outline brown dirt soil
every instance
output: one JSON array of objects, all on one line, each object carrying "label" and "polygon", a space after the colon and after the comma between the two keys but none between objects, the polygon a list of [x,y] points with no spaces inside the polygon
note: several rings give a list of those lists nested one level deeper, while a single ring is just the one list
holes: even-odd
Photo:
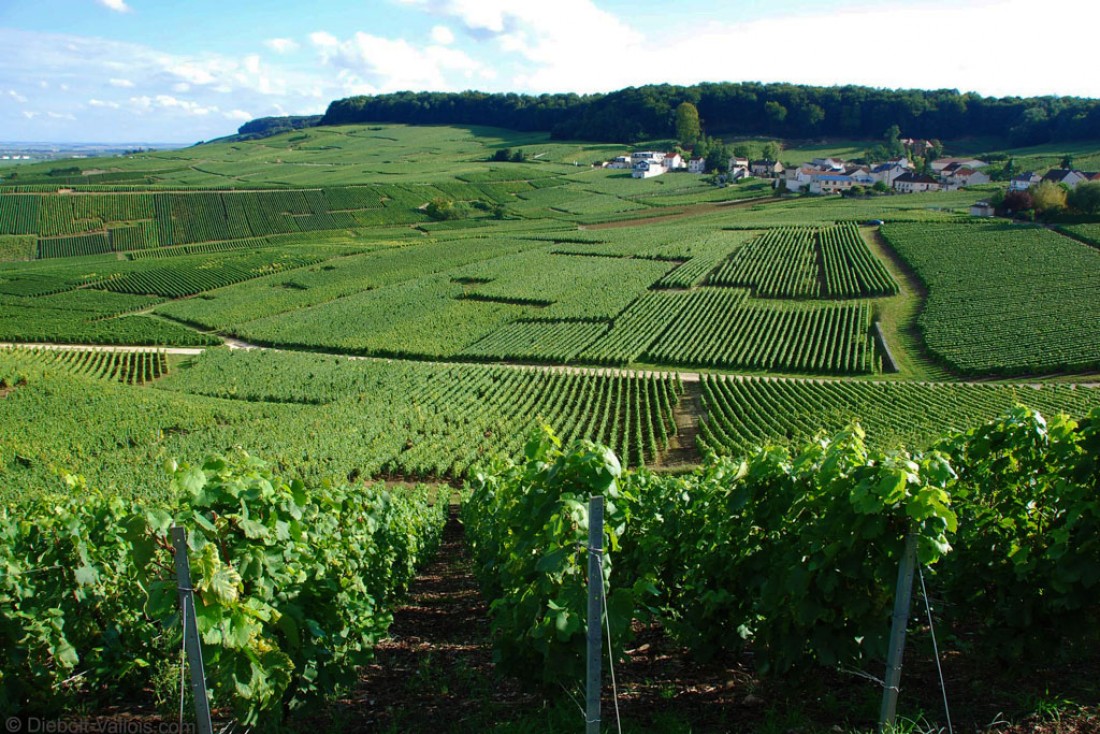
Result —
[{"label": "brown dirt soil", "polygon": [[537,704],[537,697],[523,691],[518,682],[494,681],[487,606],[479,595],[456,506],[452,505],[438,557],[421,572],[411,586],[406,603],[396,610],[390,638],[377,645],[375,662],[365,668],[356,691],[332,707],[330,723],[347,732],[372,732],[385,731],[418,732],[466,731],[473,720],[484,721],[491,710],[497,720]]},{"label": "brown dirt soil", "polygon": [[[396,611],[391,637],[379,645],[375,662],[364,669],[358,688],[314,721],[320,731],[375,732],[476,732],[522,717],[527,724],[518,731],[552,731],[561,719],[545,714],[550,705],[533,689],[496,673],[492,660],[488,608],[478,592],[456,507],[452,508],[439,555],[413,583],[407,603]],[[699,660],[656,625],[635,623],[635,638],[615,667],[623,725],[627,731],[756,732],[871,732],[875,727],[882,690],[878,684],[856,673],[812,668],[779,676],[758,676],[751,652]],[[1034,661],[1015,667],[947,652],[942,656],[955,732],[1002,734],[1095,734],[1100,732],[1100,659],[1069,665]],[[906,652],[898,714],[917,720],[916,734],[946,731],[941,693],[927,635],[913,634]],[[610,690],[605,690],[603,705],[605,727],[613,724],[614,710]],[[880,665],[866,669],[872,676],[882,676]],[[544,717],[550,728],[539,727]]]}]

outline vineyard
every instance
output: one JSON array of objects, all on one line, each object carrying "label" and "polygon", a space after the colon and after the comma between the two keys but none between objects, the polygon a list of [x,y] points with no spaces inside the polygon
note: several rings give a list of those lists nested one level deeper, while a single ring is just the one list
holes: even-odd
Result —
[{"label": "vineyard", "polygon": [[26,384],[4,398],[5,419],[0,426],[0,495],[8,502],[24,496],[27,487],[62,490],[53,466],[80,466],[89,481],[127,496],[155,487],[160,465],[166,457],[200,457],[211,448],[242,446],[264,454],[304,479],[386,475],[462,477],[475,462],[488,455],[520,455],[527,433],[542,421],[552,422],[565,438],[586,437],[610,444],[632,467],[659,459],[676,431],[673,412],[683,388],[674,377],[641,377],[628,372],[579,374],[472,365],[447,365],[326,358],[307,354],[245,353],[210,350],[152,383],[153,388],[123,385],[46,367],[39,359],[0,349],[0,375],[22,375]]},{"label": "vineyard", "polygon": [[656,363],[715,368],[729,368],[833,374],[863,374],[881,371],[880,359],[869,335],[871,312],[867,303],[815,304],[751,301],[746,290],[708,287],[683,296],[685,303],[676,322],[648,347],[643,359]]},{"label": "vineyard", "polygon": [[209,259],[193,267],[187,267],[176,264],[170,267],[146,269],[95,283],[93,287],[115,292],[176,298],[187,296],[250,279],[304,267],[321,261],[321,258],[306,258],[281,255],[269,251],[251,255],[228,257],[221,259]]},{"label": "vineyard", "polygon": [[934,437],[996,417],[1020,402],[1052,415],[1060,412],[1081,417],[1100,405],[1100,389],[1050,384],[1037,388],[1026,386],[796,380],[782,378],[705,376],[701,385],[706,414],[700,423],[699,444],[702,451],[735,456],[768,442],[801,443],[822,432],[832,435],[857,419],[866,431],[869,446],[886,449],[901,446],[924,449]]},{"label": "vineyard", "polygon": [[[166,529],[186,525],[211,692],[222,716],[249,730],[317,728],[284,718],[340,694],[342,708],[369,699],[353,686],[386,635],[403,591],[438,544],[448,500],[459,501],[470,565],[442,581],[476,577],[486,606],[470,612],[495,646],[495,665],[533,691],[571,690],[581,670],[588,493],[606,496],[606,612],[617,663],[648,649],[652,667],[634,683],[690,706],[706,698],[722,711],[690,731],[737,730],[742,711],[763,730],[807,730],[777,713],[794,698],[756,675],[794,673],[817,710],[861,711],[866,694],[828,690],[837,677],[881,673],[899,564],[912,538],[935,608],[954,682],[981,666],[1047,677],[1022,664],[1094,655],[1100,616],[1095,461],[1100,422],[1100,224],[1032,226],[966,218],[975,191],[857,197],[782,197],[761,180],[722,187],[687,173],[642,180],[589,162],[623,154],[623,146],[554,140],[538,132],[377,124],[310,128],[277,137],[77,163],[63,176],[31,163],[0,183],[0,343],[0,437],[0,712],[96,711],[157,694],[178,714],[179,626]],[[461,696],[435,675],[440,658],[395,666],[403,690],[419,687],[450,707]],[[736,662],[725,688],[705,679],[687,651]],[[909,622],[922,667],[931,667],[925,620]],[[397,655],[437,650],[401,629]],[[505,145],[527,156],[524,162],[489,162]],[[435,625],[439,608],[410,602],[413,613]],[[510,713],[530,700],[504,685]],[[743,672],[765,707],[747,703]],[[206,346],[195,354],[163,347]]]},{"label": "vineyard", "polygon": [[914,269],[929,291],[926,308],[918,323],[930,351],[951,368],[965,374],[1042,374],[1059,371],[1079,371],[1100,368],[1100,313],[1095,295],[1100,291],[1100,251],[1050,231],[999,224],[963,226],[897,224],[884,227],[882,232],[891,245]]},{"label": "vineyard", "polygon": [[459,354],[460,358],[484,359],[498,361],[553,361],[570,362],[586,346],[598,340],[607,330],[607,324],[603,322],[573,321],[558,322],[548,321],[515,321],[495,331],[468,347]]},{"label": "vineyard", "polygon": [[154,504],[128,504],[72,476],[69,496],[28,502],[18,511],[0,507],[0,560],[5,570],[0,586],[5,634],[0,640],[5,714],[71,711],[75,702],[140,697],[151,681],[177,668],[182,636],[168,530],[177,523],[188,530],[186,545],[199,604],[194,605],[203,640],[206,681],[213,703],[247,726],[270,726],[288,710],[333,694],[352,682],[390,626],[393,608],[420,564],[437,549],[446,504],[431,504],[427,487],[392,495],[381,485],[306,485],[278,476],[264,463],[239,451],[171,468],[156,483],[171,486],[172,500]]},{"label": "vineyard", "polygon": [[751,288],[757,296],[768,298],[860,298],[896,295],[899,287],[885,268],[873,255],[855,226],[845,225],[818,229],[773,229],[735,253],[708,276],[707,284]]},{"label": "vineyard", "polygon": [[[72,257],[202,243],[220,242],[278,235],[417,223],[428,220],[420,207],[445,193],[434,186],[421,185],[397,186],[380,185],[345,188],[273,191],[161,193],[102,193],[0,194],[0,235],[38,235],[37,257],[43,258]],[[512,198],[510,193],[467,184],[452,184],[444,188],[458,200],[499,202],[502,197]]]},{"label": "vineyard", "polygon": [[740,250],[707,278],[710,285],[751,287],[756,295],[766,298],[786,297],[793,298],[816,296],[819,292],[813,230],[801,229],[777,229],[768,232],[750,245]]},{"label": "vineyard", "polygon": [[[1079,643],[1095,651],[1095,625],[1100,598],[1095,580],[1097,518],[1093,510],[1100,410],[1077,421],[1051,419],[1019,406],[960,435],[935,440],[936,452],[870,449],[859,426],[787,447],[768,445],[734,460],[713,458],[689,476],[623,472],[612,454],[594,444],[560,444],[550,432],[532,438],[523,462],[499,462],[477,476],[462,512],[482,594],[489,600],[495,656],[503,670],[528,682],[567,685],[584,678],[585,640],[584,548],[589,543],[586,496],[597,493],[607,500],[602,563],[612,660],[639,642],[630,637],[633,619],[658,620],[668,635],[695,651],[698,666],[718,655],[751,653],[754,664],[776,676],[794,668],[799,693],[815,666],[845,672],[877,669],[887,655],[895,586],[910,546],[920,569],[919,594],[934,588],[939,614],[934,623],[947,657],[965,655],[1029,670],[1044,649],[1070,655]],[[927,626],[911,627],[912,649],[931,645]],[[1051,511],[1041,526],[1033,518],[1038,505]],[[958,683],[944,689],[959,694]]]},{"label": "vineyard", "polygon": [[20,357],[40,364],[45,368],[56,367],[78,375],[120,382],[129,385],[139,385],[151,382],[167,375],[169,370],[167,356],[161,351],[91,351],[39,349],[21,350]]}]

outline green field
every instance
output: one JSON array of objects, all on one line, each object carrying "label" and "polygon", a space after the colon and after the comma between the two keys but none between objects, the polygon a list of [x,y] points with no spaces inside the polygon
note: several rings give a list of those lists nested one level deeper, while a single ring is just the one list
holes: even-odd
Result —
[{"label": "green field", "polygon": [[898,224],[882,228],[887,240],[913,267],[930,292],[919,324],[930,350],[951,368],[966,374],[1036,374],[1059,371],[1092,370],[1100,368],[1100,311],[1096,294],[1100,293],[1100,251],[1048,230],[1005,224],[986,224],[963,227]]},{"label": "green field", "polygon": [[[119,366],[104,357],[6,356],[9,369],[35,372],[39,386],[60,381],[104,410],[104,430],[133,436],[96,475],[122,487],[128,464],[174,453],[193,455],[203,443],[250,446],[307,475],[375,474],[462,475],[478,455],[499,447],[511,452],[534,418],[572,421],[570,430],[611,440],[615,415],[624,423],[613,439],[631,463],[697,459],[699,450],[739,450],[767,438],[803,436],[852,416],[868,416],[882,440],[912,443],[1022,398],[1049,394],[1005,388],[967,413],[933,400],[928,419],[909,428],[879,425],[913,379],[948,383],[971,377],[1076,380],[1100,368],[1097,275],[1096,224],[1066,225],[1063,233],[970,221],[974,192],[766,200],[772,189],[759,180],[719,189],[700,177],[680,172],[645,180],[590,164],[629,151],[623,146],[586,144],[500,130],[381,125],[315,128],[256,141],[221,143],[79,164],[102,173],[56,181],[45,166],[24,166],[0,188],[0,342],[213,346],[229,337],[283,350],[263,357],[211,353],[166,372],[148,361]],[[768,406],[766,415],[790,414],[783,425],[748,417],[772,397],[746,391],[680,406],[679,425],[703,425],[698,444],[682,445],[670,433],[672,403],[623,377],[611,409],[593,374],[578,374],[561,395],[509,379],[504,394],[480,386],[516,373],[476,363],[511,363],[831,377],[864,392],[855,404],[836,393],[809,412]],[[20,440],[21,454],[37,471],[78,468],[105,449]],[[355,363],[366,376],[320,398],[307,393],[341,359],[334,355],[388,358],[393,364]],[[786,150],[784,160],[854,153],[861,145],[846,142]],[[123,389],[153,417],[180,412],[180,424],[111,411]],[[12,490],[25,467],[10,449],[0,469],[0,486]],[[423,208],[432,201],[453,201],[460,218],[435,222]],[[5,397],[5,408],[43,398],[33,380]],[[524,163],[488,162],[501,146],[524,151]],[[1081,408],[1054,390],[1043,409]],[[482,417],[458,397],[468,391],[486,403]],[[867,219],[884,219],[884,247]],[[282,373],[296,375],[304,394],[290,389]],[[656,409],[661,419],[640,428],[636,422]],[[36,407],[48,416],[62,402]],[[339,416],[325,423],[322,404]]]},{"label": "green field", "polygon": [[[88,709],[167,688],[178,692],[177,592],[164,535],[174,522],[187,527],[208,675],[219,702],[257,707],[275,684],[326,696],[387,661],[367,656],[390,627],[394,605],[425,554],[434,555],[449,499],[463,504],[461,526],[482,578],[500,661],[533,643],[519,670],[560,672],[559,648],[579,640],[586,495],[604,494],[614,571],[606,615],[624,632],[642,605],[678,648],[732,652],[741,671],[747,643],[757,664],[809,661],[875,671],[906,539],[915,538],[922,565],[954,548],[928,575],[953,665],[991,641],[998,654],[1080,625],[1096,639],[1095,452],[1100,394],[1100,224],[1079,216],[1047,227],[971,218],[967,208],[995,189],[850,198],[779,196],[765,179],[718,187],[704,176],[673,172],[643,181],[597,164],[630,149],[486,128],[378,125],[311,128],[248,142],[218,142],[175,151],[78,162],[87,175],[51,175],[52,164],[22,166],[0,186],[0,601],[19,611],[0,610],[0,709],[9,683],[32,709],[59,702]],[[860,154],[875,141],[817,141],[783,151],[784,162]],[[401,683],[461,697],[424,662]],[[1058,149],[1011,150],[1018,163],[1040,168]],[[463,553],[446,554],[445,582],[462,575]],[[257,720],[294,707],[278,692]],[[524,162],[489,162],[500,148],[523,152]],[[1080,164],[1100,168],[1100,153],[1072,148]],[[803,731],[797,722],[775,719],[771,731]],[[971,141],[975,152],[998,152],[997,141]]]}]

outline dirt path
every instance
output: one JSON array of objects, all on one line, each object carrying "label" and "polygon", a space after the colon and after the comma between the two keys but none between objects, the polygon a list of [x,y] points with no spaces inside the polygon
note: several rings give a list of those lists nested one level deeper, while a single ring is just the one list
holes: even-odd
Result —
[{"label": "dirt path", "polygon": [[512,681],[494,679],[488,608],[479,594],[456,505],[452,505],[439,554],[414,580],[406,602],[396,610],[389,638],[377,645],[375,661],[364,668],[360,681],[351,696],[332,705],[330,716],[341,732],[423,732],[484,731],[487,723],[504,720],[533,705],[537,698]]},{"label": "dirt path", "polygon": [[[686,387],[701,382],[701,373],[676,370],[611,368],[570,365],[551,365],[500,363],[489,363],[513,369],[546,372],[560,372],[585,375],[604,375],[625,372],[638,377],[659,377],[670,378],[678,376]],[[0,348],[49,349],[68,351],[159,352],[171,355],[196,356],[205,352],[207,348],[71,344],[37,343],[0,343]],[[286,353],[313,354],[320,356],[392,363],[405,361],[446,366],[488,364],[479,362],[453,362],[426,360],[405,360],[392,358],[351,355],[335,352],[305,351],[262,346],[223,336],[225,346],[233,350],[256,350]],[[1100,384],[1092,374],[1081,376],[1053,375],[1028,382],[1007,382],[1016,385],[1025,385],[1038,389],[1053,382],[1075,385],[1079,387],[1098,388]],[[720,374],[729,379],[744,379],[751,377],[768,380],[781,380],[818,382],[848,381],[853,378],[839,377],[816,377],[757,375],[745,375],[725,372]],[[912,384],[935,385],[947,383],[954,384],[981,385],[996,384],[996,379],[985,380],[973,379],[965,381],[942,379],[906,380]]]},{"label": "dirt path", "polygon": [[173,355],[196,356],[204,353],[205,348],[165,347],[157,346],[92,345],[43,343],[0,343],[0,348],[40,349],[62,351],[82,351],[105,352],[134,353],[161,353]]},{"label": "dirt path", "polygon": [[696,381],[684,381],[684,392],[674,410],[674,415],[677,431],[676,435],[671,438],[668,449],[661,458],[659,466],[663,468],[673,468],[697,465],[702,463],[702,456],[698,448],[696,439],[699,432],[699,423],[705,411],[700,384]]}]

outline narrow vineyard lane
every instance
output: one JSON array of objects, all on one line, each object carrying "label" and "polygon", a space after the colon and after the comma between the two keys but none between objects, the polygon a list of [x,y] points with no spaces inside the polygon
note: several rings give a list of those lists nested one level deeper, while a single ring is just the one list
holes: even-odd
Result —
[{"label": "narrow vineyard lane", "polygon": [[347,732],[460,732],[484,730],[485,722],[506,720],[538,700],[511,681],[497,679],[493,670],[488,607],[479,593],[456,505],[452,505],[438,556],[415,578],[405,603],[396,610],[390,638],[377,645],[375,661],[364,668],[359,684],[349,697],[331,706],[332,723]]},{"label": "narrow vineyard lane", "polygon": [[153,346],[94,345],[86,344],[26,343],[18,343],[0,342],[0,348],[40,349],[58,351],[82,351],[128,353],[160,353],[185,356],[196,356],[202,354],[205,350],[204,348]]}]

